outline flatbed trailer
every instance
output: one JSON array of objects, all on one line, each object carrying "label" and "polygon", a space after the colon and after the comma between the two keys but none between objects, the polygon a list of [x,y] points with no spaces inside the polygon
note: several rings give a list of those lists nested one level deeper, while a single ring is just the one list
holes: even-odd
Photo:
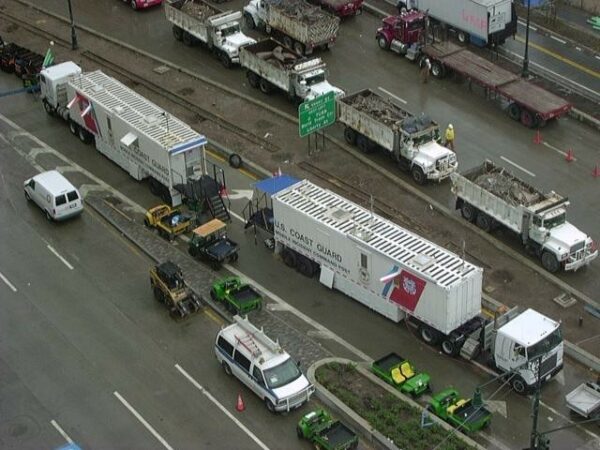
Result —
[{"label": "flatbed trailer", "polygon": [[442,78],[451,71],[459,74],[468,81],[481,86],[486,90],[486,95],[503,98],[509,102],[508,113],[513,120],[518,120],[527,127],[543,127],[549,120],[557,118],[569,112],[572,106],[568,101],[526,80],[522,79],[519,75],[502,68],[484,58],[479,56],[465,48],[448,41],[425,45],[422,50],[430,59],[432,64],[432,74],[438,78]]}]

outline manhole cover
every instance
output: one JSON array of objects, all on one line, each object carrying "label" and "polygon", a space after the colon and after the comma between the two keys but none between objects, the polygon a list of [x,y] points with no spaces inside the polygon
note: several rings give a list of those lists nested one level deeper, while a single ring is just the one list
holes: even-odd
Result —
[{"label": "manhole cover", "polygon": [[553,301],[563,307],[563,308],[567,308],[574,305],[577,301],[574,297],[567,293],[563,293],[553,299]]}]

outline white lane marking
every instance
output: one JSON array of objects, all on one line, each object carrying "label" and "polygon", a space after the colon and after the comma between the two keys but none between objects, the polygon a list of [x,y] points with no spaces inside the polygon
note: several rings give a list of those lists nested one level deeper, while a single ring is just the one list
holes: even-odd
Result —
[{"label": "white lane marking", "polygon": [[74,269],[72,265],[54,249],[51,245],[47,244],[47,248],[59,259],[71,270],[73,270]]},{"label": "white lane marking", "polygon": [[381,87],[378,87],[379,90],[387,94],[388,95],[404,104],[405,104],[409,103],[405,100],[399,97],[387,90]]},{"label": "white lane marking", "polygon": [[13,292],[17,292],[17,288],[0,272],[0,278]]},{"label": "white lane marking", "polygon": [[[543,145],[566,157],[567,156],[567,152],[565,152],[557,148],[546,142],[542,142]],[[574,156],[572,161],[576,161],[577,160]]]},{"label": "white lane marking", "polygon": [[117,398],[145,427],[165,448],[169,450],[174,450],[159,433],[138,413],[117,391],[112,392]]},{"label": "white lane marking", "polygon": [[[527,26],[526,22],[518,21],[518,23],[522,26],[526,28]],[[533,26],[530,24],[529,28],[531,29],[529,30],[537,31],[537,28]]]},{"label": "white lane marking", "polygon": [[575,47],[576,50],[581,52],[582,50],[583,49],[579,47]]},{"label": "white lane marking", "polygon": [[600,60],[600,55],[595,55],[595,58]]},{"label": "white lane marking", "polygon": [[212,402],[255,442],[258,446],[264,450],[269,450],[269,447],[265,445],[262,441],[234,416],[215,398],[202,386],[178,364],[175,364],[175,368],[186,378],[204,395]]},{"label": "white lane marking", "polygon": [[532,172],[515,163],[507,158],[506,158],[503,156],[501,156],[501,159],[517,168],[533,177],[537,176]]},{"label": "white lane marking", "polygon": [[540,404],[547,408],[550,411],[567,422],[569,424],[575,424],[575,428],[578,428],[579,430],[584,432],[595,439],[600,439],[600,435],[588,430],[583,426],[576,423],[566,416],[565,416],[555,409],[542,401],[540,401]]},{"label": "white lane marking", "polygon": [[564,40],[553,35],[550,35],[550,38],[562,44],[566,44],[568,42]]},{"label": "white lane marking", "polygon": [[73,441],[70,437],[60,426],[53,418],[51,421],[51,423],[53,426],[58,432],[69,444],[73,444]]}]

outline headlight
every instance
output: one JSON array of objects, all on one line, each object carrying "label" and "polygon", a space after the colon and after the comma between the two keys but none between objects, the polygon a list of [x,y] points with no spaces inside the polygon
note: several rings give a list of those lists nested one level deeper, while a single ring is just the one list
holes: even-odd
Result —
[{"label": "headlight", "polygon": [[561,254],[560,259],[562,260],[566,259],[569,255],[568,253],[563,253],[565,254]]}]

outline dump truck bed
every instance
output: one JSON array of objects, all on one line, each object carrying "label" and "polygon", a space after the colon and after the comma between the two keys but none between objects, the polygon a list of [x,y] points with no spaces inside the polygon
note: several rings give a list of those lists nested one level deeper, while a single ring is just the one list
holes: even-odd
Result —
[{"label": "dump truck bed", "polygon": [[600,385],[593,383],[583,383],[566,395],[566,402],[569,409],[584,417],[589,418],[595,415],[600,416]]},{"label": "dump truck bed", "polygon": [[424,48],[424,52],[435,60],[439,60],[446,66],[470,80],[484,87],[497,92],[533,112],[537,113],[545,120],[557,117],[568,112],[572,105],[560,97],[534,84],[522,79],[519,75],[502,68],[488,60],[479,56],[463,47],[448,41],[430,44]]},{"label": "dump truck bed", "polygon": [[271,4],[269,14],[269,23],[272,27],[281,31],[306,45],[314,47],[335,41],[339,29],[340,19],[324,11],[319,7],[311,5],[302,0],[282,0],[281,2]]}]

